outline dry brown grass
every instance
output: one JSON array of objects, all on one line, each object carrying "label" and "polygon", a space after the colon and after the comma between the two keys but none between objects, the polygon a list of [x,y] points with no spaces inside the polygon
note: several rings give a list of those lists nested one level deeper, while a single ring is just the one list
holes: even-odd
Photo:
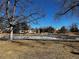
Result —
[{"label": "dry brown grass", "polygon": [[47,41],[39,41],[25,40],[20,40],[22,41],[18,40],[20,41],[12,41],[14,42],[8,41],[0,41],[0,59],[79,59],[79,55],[73,54],[70,52],[75,48],[70,47],[71,45],[75,47],[79,48],[78,45],[79,47],[79,43],[77,42],[72,42],[74,43],[70,42],[61,42]]}]

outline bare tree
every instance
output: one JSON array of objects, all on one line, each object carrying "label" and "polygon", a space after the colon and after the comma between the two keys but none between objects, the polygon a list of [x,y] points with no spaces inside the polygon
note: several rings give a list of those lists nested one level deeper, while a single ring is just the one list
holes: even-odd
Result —
[{"label": "bare tree", "polygon": [[63,26],[58,30],[60,34],[61,33],[67,33],[68,29],[67,30],[65,26]]},{"label": "bare tree", "polygon": [[70,28],[70,32],[78,32],[79,31],[78,26],[77,24],[72,24]]},{"label": "bare tree", "polygon": [[[4,21],[8,21],[6,22],[9,23],[4,25],[8,25],[6,26],[10,28],[10,40],[13,40],[13,29],[15,24],[16,26],[17,22],[22,23],[20,22],[25,22],[29,24],[30,23],[36,23],[38,19],[42,18],[44,16],[41,12],[40,9],[35,8],[37,9],[33,9],[33,6],[30,4],[32,4],[32,1],[30,0],[1,0],[0,3],[0,17],[3,17]],[[30,5],[31,5],[31,6],[30,6]]]}]

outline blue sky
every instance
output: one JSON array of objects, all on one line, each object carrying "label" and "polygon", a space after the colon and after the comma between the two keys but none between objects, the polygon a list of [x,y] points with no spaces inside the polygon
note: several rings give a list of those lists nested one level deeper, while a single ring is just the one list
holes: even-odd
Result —
[{"label": "blue sky", "polygon": [[[72,23],[76,23],[79,24],[79,19],[78,21],[79,17],[68,15],[69,16],[64,16],[59,19],[55,20],[54,16],[55,14],[60,8],[61,3],[56,2],[59,1],[61,0],[58,0],[32,0],[35,6],[37,6],[42,9],[42,10],[46,15],[47,16],[39,20],[38,24],[32,24],[30,25],[34,28],[44,27],[51,26],[57,29],[63,26],[69,27]],[[13,2],[13,0],[10,1]],[[23,0],[21,1],[26,1],[24,0]],[[64,1],[62,0],[60,1]],[[0,1],[1,1],[2,0],[0,0]],[[18,10],[19,12],[19,9]],[[17,13],[18,15],[18,12]],[[27,14],[27,13],[26,12],[26,14]]]},{"label": "blue sky", "polygon": [[38,6],[45,12],[46,16],[45,18],[40,19],[39,24],[32,24],[33,29],[34,28],[37,28],[42,27],[51,26],[57,29],[61,27],[62,26],[64,26],[69,27],[72,23],[76,23],[79,24],[78,18],[79,20],[79,18],[75,16],[71,17],[72,16],[63,16],[62,18],[55,20],[54,17],[55,14],[58,10],[60,6],[59,7],[60,4],[56,2],[58,0],[34,0],[34,1],[36,4]]}]

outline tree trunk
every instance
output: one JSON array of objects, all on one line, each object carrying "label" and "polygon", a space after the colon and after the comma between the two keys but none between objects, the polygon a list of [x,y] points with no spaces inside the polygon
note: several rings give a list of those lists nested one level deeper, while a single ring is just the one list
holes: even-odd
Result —
[{"label": "tree trunk", "polygon": [[9,28],[11,29],[10,36],[10,40],[13,40],[13,27]]}]

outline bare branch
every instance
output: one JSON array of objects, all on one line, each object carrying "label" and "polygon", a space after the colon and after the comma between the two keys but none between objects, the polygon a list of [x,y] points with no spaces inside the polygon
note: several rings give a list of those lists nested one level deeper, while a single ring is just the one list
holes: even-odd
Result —
[{"label": "bare branch", "polygon": [[76,7],[79,6],[79,4],[72,6],[63,13],[59,13],[58,15],[64,15],[71,10]]},{"label": "bare branch", "polygon": [[[56,15],[62,16],[63,15],[64,15],[70,11],[71,11],[79,6],[79,1],[74,1],[69,4],[70,5],[67,4],[68,7],[65,8],[61,7],[63,8],[60,13],[59,11]],[[67,3],[68,3],[68,2],[67,1]]]}]

